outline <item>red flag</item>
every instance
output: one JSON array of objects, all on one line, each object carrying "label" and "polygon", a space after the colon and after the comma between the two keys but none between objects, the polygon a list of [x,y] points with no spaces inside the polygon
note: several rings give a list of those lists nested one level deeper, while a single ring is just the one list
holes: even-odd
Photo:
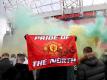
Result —
[{"label": "red flag", "polygon": [[28,52],[28,61],[29,69],[32,70],[43,68],[51,67],[64,66],[71,66],[76,65],[78,61],[77,52],[76,45],[76,41],[75,36],[57,36],[41,35],[26,35],[26,39]]}]

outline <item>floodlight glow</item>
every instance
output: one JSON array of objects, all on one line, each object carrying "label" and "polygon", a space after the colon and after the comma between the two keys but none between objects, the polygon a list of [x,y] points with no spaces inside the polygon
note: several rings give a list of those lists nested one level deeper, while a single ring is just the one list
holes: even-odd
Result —
[{"label": "floodlight glow", "polygon": [[1,51],[3,42],[3,38],[5,35],[7,30],[8,32],[9,29],[9,25],[8,27],[7,20],[4,18],[0,18],[0,53]]}]

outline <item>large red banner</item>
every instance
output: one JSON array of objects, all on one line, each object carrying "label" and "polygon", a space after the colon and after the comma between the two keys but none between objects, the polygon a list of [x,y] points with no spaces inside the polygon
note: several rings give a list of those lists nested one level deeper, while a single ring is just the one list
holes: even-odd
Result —
[{"label": "large red banner", "polygon": [[78,62],[77,52],[76,45],[76,41],[75,36],[54,36],[50,35],[52,36],[48,35],[26,35],[26,39],[28,52],[28,59],[29,69],[32,70],[38,69],[51,67],[64,66],[72,66],[77,64]]}]

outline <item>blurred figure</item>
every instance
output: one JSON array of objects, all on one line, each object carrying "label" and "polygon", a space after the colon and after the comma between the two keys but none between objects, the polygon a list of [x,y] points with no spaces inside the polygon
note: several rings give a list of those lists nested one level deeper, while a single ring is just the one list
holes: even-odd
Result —
[{"label": "blurred figure", "polygon": [[11,62],[9,60],[9,54],[7,53],[3,53],[2,56],[2,58],[0,62],[0,80],[4,80],[2,78],[2,74],[6,72],[11,66],[12,68]]},{"label": "blurred figure", "polygon": [[84,55],[85,56],[81,59],[80,64],[78,69],[79,77],[80,80],[105,80],[105,72],[104,71],[105,67],[103,63],[104,62],[102,62],[95,57],[95,53],[93,51],[91,47],[85,47],[83,51]]},{"label": "blurred figure", "polygon": [[23,54],[17,54],[16,65],[8,70],[3,76],[4,80],[34,80],[32,71],[29,71],[28,66],[28,65],[22,63],[25,61],[25,55]]},{"label": "blurred figure", "polygon": [[105,74],[106,80],[107,80],[107,49],[104,49],[104,51],[101,57],[101,60],[104,62],[105,66]]},{"label": "blurred figure", "polygon": [[15,54],[11,54],[11,56],[10,60],[12,65],[15,65],[16,63],[16,55]]}]

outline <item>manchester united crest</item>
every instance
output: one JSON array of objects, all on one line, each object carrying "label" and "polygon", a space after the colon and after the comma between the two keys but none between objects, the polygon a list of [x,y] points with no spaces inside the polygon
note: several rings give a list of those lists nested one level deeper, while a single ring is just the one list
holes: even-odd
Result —
[{"label": "manchester united crest", "polygon": [[72,54],[76,52],[76,50],[72,44],[74,43],[71,43],[71,44],[68,49],[67,46],[65,46],[57,42],[51,41],[53,42],[48,42],[48,43],[44,45],[44,50],[47,54],[48,53],[52,56],[57,56],[61,57],[66,55],[67,54]]},{"label": "manchester united crest", "polygon": [[44,51],[49,53],[51,56],[58,55],[59,54],[58,50],[60,49],[61,51],[63,48],[61,44],[57,42],[52,41],[52,42],[47,43],[44,47]]}]

